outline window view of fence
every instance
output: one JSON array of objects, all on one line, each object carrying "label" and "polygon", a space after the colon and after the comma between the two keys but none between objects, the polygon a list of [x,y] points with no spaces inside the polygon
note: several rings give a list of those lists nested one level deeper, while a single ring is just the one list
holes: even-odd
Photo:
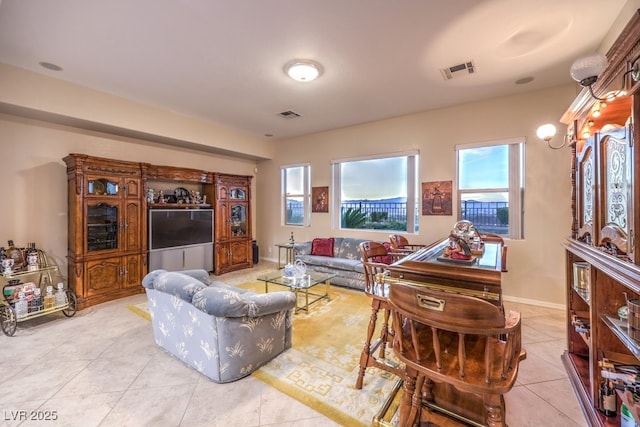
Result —
[{"label": "window view of fence", "polygon": [[341,224],[342,228],[357,228],[376,229],[406,231],[407,225],[407,202],[377,201],[365,201],[345,201],[341,203]]},{"label": "window view of fence", "polygon": [[[399,231],[406,231],[407,227],[407,202],[383,201],[364,201],[346,201],[340,204],[341,216],[341,228],[370,229],[390,230]],[[293,222],[303,215],[303,204],[296,200],[287,199],[287,222]],[[416,208],[416,224],[418,212]]]},{"label": "window view of fence", "polygon": [[[341,202],[341,224],[343,228],[393,230],[406,231],[407,221],[407,202],[355,201]],[[474,224],[475,228],[482,232],[504,235],[508,235],[509,227],[509,219],[508,202],[482,202],[471,200],[461,200],[460,215],[461,219],[468,220]],[[297,200],[287,199],[287,222],[294,223],[303,216],[303,204]]]},{"label": "window view of fence", "polygon": [[460,217],[464,220],[468,220],[473,223],[475,228],[481,232],[505,235],[509,235],[509,211],[508,202],[480,202],[472,200],[463,200],[460,207],[461,211]]}]

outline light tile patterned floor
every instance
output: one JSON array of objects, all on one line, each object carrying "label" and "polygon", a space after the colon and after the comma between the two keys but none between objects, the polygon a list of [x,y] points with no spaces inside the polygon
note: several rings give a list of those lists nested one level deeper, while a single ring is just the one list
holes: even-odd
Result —
[{"label": "light tile patterned floor", "polygon": [[[277,427],[336,426],[332,421],[252,377],[227,384],[216,384],[180,363],[154,344],[150,323],[127,309],[127,305],[143,302],[147,298],[143,294],[85,309],[69,320],[60,314],[20,323],[14,337],[0,336],[0,425],[40,426],[44,425],[89,426],[215,426],[234,427],[270,426]],[[523,341],[529,356],[522,364],[517,386],[506,396],[508,422],[511,427],[528,426],[587,426],[560,361],[565,345],[565,316],[563,311],[507,302],[505,307],[520,310],[523,318]],[[262,261],[255,268],[217,277],[232,284],[254,279],[262,270],[274,268],[274,264]],[[44,417],[55,412],[56,422],[33,420],[21,421],[25,416]]]}]

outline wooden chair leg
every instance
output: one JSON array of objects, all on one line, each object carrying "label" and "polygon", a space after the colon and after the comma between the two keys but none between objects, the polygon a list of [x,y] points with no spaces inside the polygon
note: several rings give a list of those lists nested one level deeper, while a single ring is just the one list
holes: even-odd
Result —
[{"label": "wooden chair leg", "polygon": [[424,383],[422,387],[422,397],[423,401],[429,402],[433,402],[435,398],[433,392],[433,381],[430,379],[425,377]]},{"label": "wooden chair leg", "polygon": [[413,395],[411,399],[411,409],[407,421],[407,425],[413,426],[419,423],[421,414],[422,402],[422,393],[423,385],[425,382],[425,377],[421,375],[418,375],[415,384]]},{"label": "wooden chair leg", "polygon": [[411,418],[412,404],[413,396],[416,389],[415,387],[416,383],[416,377],[406,372],[403,384],[403,393],[398,410],[399,414],[398,423],[398,427],[413,427],[415,420]]},{"label": "wooden chair leg", "polygon": [[484,398],[485,407],[487,412],[486,417],[488,427],[506,427],[505,416],[505,406],[504,397],[501,395],[485,395]]},{"label": "wooden chair leg", "polygon": [[355,386],[356,389],[362,389],[365,372],[367,367],[370,365],[369,360],[372,356],[371,341],[374,333],[377,320],[378,311],[380,310],[380,302],[376,300],[372,300],[372,311],[369,324],[368,326],[366,339],[364,344],[359,363],[359,368],[358,375]]},{"label": "wooden chair leg", "polygon": [[381,359],[385,359],[385,353],[387,345],[390,342],[389,337],[389,324],[390,312],[388,309],[384,309],[384,318],[381,330],[380,337],[380,349],[379,356]]}]

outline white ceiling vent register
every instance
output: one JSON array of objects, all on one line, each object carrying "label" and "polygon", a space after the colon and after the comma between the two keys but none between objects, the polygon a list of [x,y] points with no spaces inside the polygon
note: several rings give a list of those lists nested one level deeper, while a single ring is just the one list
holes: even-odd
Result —
[{"label": "white ceiling vent register", "polygon": [[296,118],[301,116],[301,115],[293,111],[289,110],[281,112],[278,115],[284,118],[291,119]]},{"label": "white ceiling vent register", "polygon": [[441,72],[445,80],[450,80],[470,75],[475,73],[476,69],[475,65],[472,60],[467,62],[442,69],[441,68]]}]

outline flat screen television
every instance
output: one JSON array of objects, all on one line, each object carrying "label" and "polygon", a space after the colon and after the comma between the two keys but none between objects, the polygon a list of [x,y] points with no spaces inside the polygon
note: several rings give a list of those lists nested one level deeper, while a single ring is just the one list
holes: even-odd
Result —
[{"label": "flat screen television", "polygon": [[193,245],[202,244],[213,243],[213,232],[214,218],[212,209],[151,209],[149,212],[149,249],[154,250]]}]

